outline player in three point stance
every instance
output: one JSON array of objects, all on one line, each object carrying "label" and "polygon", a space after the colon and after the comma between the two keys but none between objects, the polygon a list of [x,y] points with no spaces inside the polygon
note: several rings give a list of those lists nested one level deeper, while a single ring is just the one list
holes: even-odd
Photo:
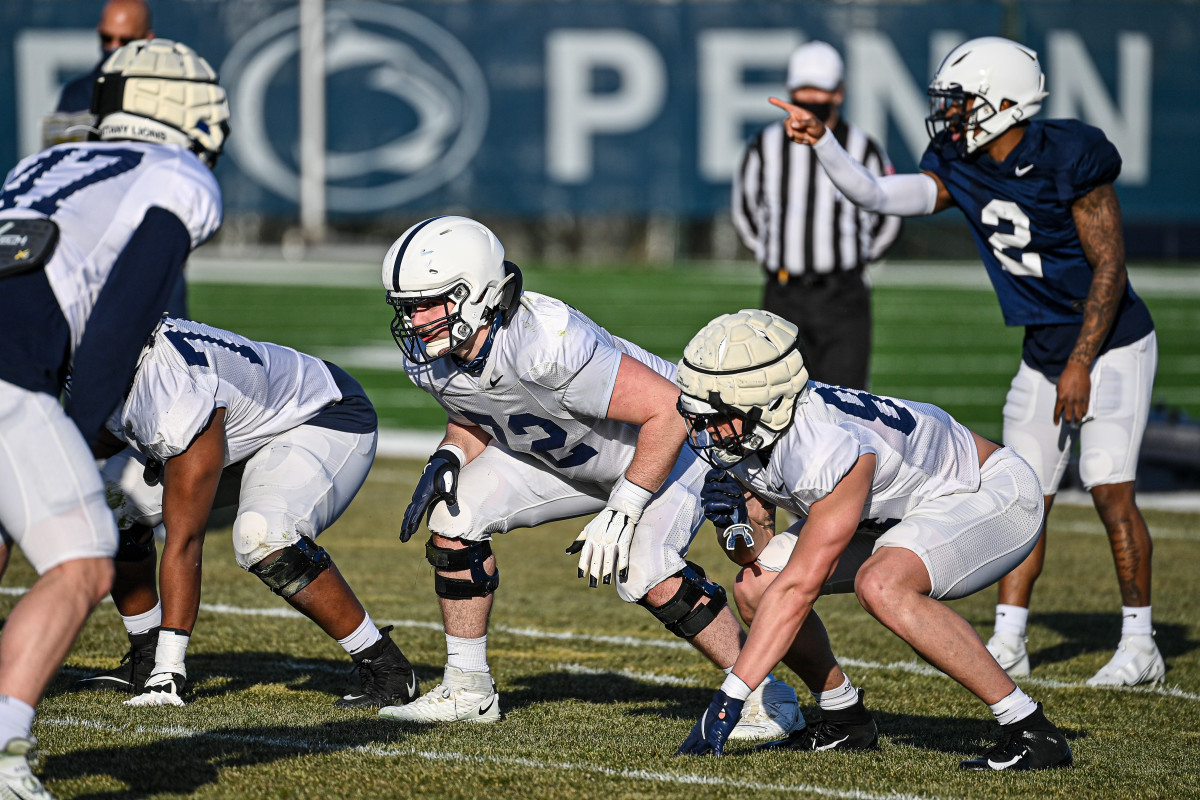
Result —
[{"label": "player in three point stance", "polygon": [[[957,205],[967,219],[1008,325],[1025,325],[1023,356],[1005,403],[1003,441],[1032,465],[1042,483],[1047,516],[1076,440],[1081,446],[1080,474],[1110,538],[1122,600],[1122,633],[1116,653],[1087,683],[1094,686],[1129,685],[1162,681],[1166,667],[1153,638],[1151,615],[1151,537],[1134,499],[1136,461],[1146,424],[1157,359],[1156,335],[1148,309],[1128,284],[1118,201],[1113,185],[1122,167],[1118,152],[1099,130],[1075,120],[1030,121],[1047,95],[1036,52],[1006,39],[988,36],[961,44],[946,57],[930,85],[931,111],[926,123],[933,138],[921,162],[922,174],[875,177],[859,167],[811,114],[793,105],[772,99],[791,116],[785,127],[793,141],[811,145],[835,185],[857,205],[881,213],[908,216],[932,214]],[[1033,586],[1044,564],[1044,536],[1027,561],[1000,582],[1000,599],[989,650],[1013,676],[1030,674],[1024,634]]]},{"label": "player in three point stance", "polygon": [[[744,632],[726,604],[725,591],[683,558],[702,521],[697,496],[705,472],[703,463],[682,446],[686,430],[674,410],[678,389],[672,384],[673,366],[630,342],[614,336],[562,301],[522,290],[521,275],[491,231],[474,220],[447,215],[412,226],[392,246],[383,263],[383,282],[396,313],[392,328],[411,380],[436,398],[449,414],[445,437],[427,465],[404,516],[400,539],[407,542],[429,511],[426,556],[435,569],[434,587],[442,608],[448,655],[442,683],[408,706],[382,709],[381,716],[417,722],[492,721],[500,718],[498,697],[486,658],[487,624],[499,576],[490,542],[493,535],[546,522],[595,514],[567,552],[579,553],[578,577],[588,576],[591,587],[614,582],[621,599],[643,605],[674,634],[687,640],[718,666],[727,669],[736,658]],[[802,724],[794,691],[782,682],[770,681],[750,701],[753,711],[735,737],[767,738]]]},{"label": "player in three point stance", "polygon": [[[182,705],[186,673],[185,652],[199,612],[202,556],[206,525],[220,486],[237,508],[232,539],[237,563],[310,619],[349,653],[359,669],[360,687],[335,702],[338,707],[382,706],[406,702],[418,696],[416,675],[386,629],[377,629],[317,537],[340,517],[362,485],[373,462],[377,439],[377,414],[357,381],[335,365],[282,346],[259,342],[193,321],[164,318],[143,351],[130,389],[109,430],[130,445],[105,463],[104,472],[122,528],[113,597],[131,638],[131,656],[116,670],[83,680],[78,688],[112,688],[135,693],[126,705]],[[161,604],[153,586],[156,555],[151,528],[161,520],[167,532],[160,566]]]},{"label": "player in three point stance", "polygon": [[[823,723],[762,747],[811,750],[873,748],[876,744],[875,727],[857,691],[838,666],[813,605],[821,594],[854,591],[864,608],[923,657],[988,704],[1001,726],[1002,741],[985,755],[959,764],[973,770],[1026,770],[1070,766],[1073,758],[1065,737],[993,659],[969,623],[941,601],[963,597],[992,584],[1029,554],[1039,537],[1043,511],[1037,475],[1018,455],[971,432],[937,407],[809,381],[792,324],[766,311],[746,310],[714,319],[690,341],[675,377],[681,389],[679,412],[687,421],[690,445],[731,478],[732,489],[721,472],[711,473],[706,491],[708,512],[720,524],[751,523],[754,545],[737,544],[736,560],[749,564],[739,577],[738,599],[753,615],[749,636],[733,669],[678,753],[720,755],[747,695],[782,658],[832,710],[822,709]],[[772,517],[777,505],[799,516],[800,523],[774,536]],[[713,499],[718,492],[727,498],[723,510]]]},{"label": "player in three point stance", "polygon": [[[18,544],[40,577],[9,614],[0,643],[0,796],[50,798],[28,767],[34,705],[63,661],[89,613],[109,590],[118,536],[89,447],[129,383],[139,351],[157,321],[190,251],[209,238],[221,224],[221,195],[210,169],[224,146],[229,106],[210,66],[187,46],[160,39],[133,42],[117,50],[104,64],[93,104],[98,119],[93,141],[58,145],[22,160],[7,176],[0,191],[0,526],[5,561],[10,543]],[[64,406],[59,404],[68,371],[73,371],[73,389]]]}]

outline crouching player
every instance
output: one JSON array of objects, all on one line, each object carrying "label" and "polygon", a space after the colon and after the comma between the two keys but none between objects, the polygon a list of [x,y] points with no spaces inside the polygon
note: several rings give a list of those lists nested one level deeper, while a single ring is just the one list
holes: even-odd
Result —
[{"label": "crouching player", "polygon": [[[1034,470],[1014,453],[971,432],[937,407],[809,381],[797,344],[795,326],[768,312],[752,310],[716,318],[692,339],[678,368],[679,408],[689,427],[689,443],[746,490],[747,505],[715,474],[705,491],[709,512],[717,517],[722,510],[714,495],[725,493],[728,522],[751,522],[759,558],[740,575],[737,597],[753,618],[747,643],[711,705],[679,750],[679,754],[722,754],[728,731],[737,723],[744,699],[781,658],[795,669],[819,698],[839,701],[831,713],[822,701],[824,723],[763,747],[814,750],[874,747],[874,725],[833,656],[825,630],[811,609],[819,594],[854,591],[863,607],[916,651],[987,704],[1001,726],[1001,742],[984,755],[959,764],[968,770],[1031,770],[1070,766],[1073,756],[1064,736],[994,660],[969,624],[941,600],[958,599],[991,585],[1025,558],[1037,542],[1044,510]],[[803,518],[800,523],[772,539],[767,508],[779,505]],[[864,527],[864,520],[888,522]]]},{"label": "crouching player", "polygon": [[[377,415],[358,382],[336,366],[283,346],[259,342],[189,320],[164,318],[142,352],[131,388],[109,427],[130,446],[107,461],[103,473],[122,528],[113,597],[130,637],[130,653],[117,669],[82,680],[77,688],[110,688],[135,694],[126,705],[182,705],[186,677],[185,654],[199,611],[204,530],[223,478],[237,494],[233,541],[237,563],[315,623],[349,653],[358,667],[360,686],[334,703],[340,707],[400,705],[418,696],[416,675],[386,629],[377,629],[317,537],[341,516],[363,483],[372,464],[377,441]],[[150,528],[160,520],[167,531],[159,573],[161,605],[154,587],[155,547]]]},{"label": "crouching player", "polygon": [[[684,558],[702,522],[698,500],[705,464],[683,446],[686,429],[673,408],[679,393],[672,381],[673,365],[612,334],[560,300],[522,290],[520,269],[504,259],[505,250],[491,230],[471,219],[449,215],[420,222],[398,238],[384,259],[382,278],[396,315],[392,327],[409,377],[438,401],[448,414],[445,438],[428,463],[404,517],[401,538],[407,542],[425,515],[432,535],[426,546],[446,631],[447,663],[441,685],[406,707],[382,709],[383,717],[419,723],[498,720],[501,709],[486,654],[488,620],[499,577],[491,542],[493,535],[556,520],[595,515],[566,552],[579,555],[576,573],[593,587],[612,583],[622,600],[639,603],[675,635],[686,640],[721,669],[732,667],[744,634],[726,602],[726,591]],[[745,719],[732,736],[749,739],[780,737],[802,723],[794,691],[782,681],[765,680],[747,702]]]}]

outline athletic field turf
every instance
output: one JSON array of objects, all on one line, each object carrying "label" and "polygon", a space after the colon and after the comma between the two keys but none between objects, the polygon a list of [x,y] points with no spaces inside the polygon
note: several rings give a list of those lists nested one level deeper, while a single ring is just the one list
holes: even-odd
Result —
[{"label": "athletic field turf", "polygon": [[[1146,512],[1156,543],[1154,607],[1158,640],[1169,667],[1166,687],[1131,690],[1090,689],[1082,684],[1111,655],[1119,629],[1119,599],[1108,548],[1093,510],[1064,504],[1054,510],[1047,570],[1037,589],[1029,634],[1034,677],[1021,683],[1071,737],[1075,770],[1018,775],[959,773],[957,762],[987,749],[996,733],[987,708],[917,657],[847,597],[824,598],[817,604],[847,673],[863,688],[881,729],[881,753],[749,754],[743,745],[723,759],[674,759],[672,754],[706,706],[722,676],[638,607],[621,604],[610,587],[591,591],[575,575],[575,559],[562,553],[584,524],[573,520],[501,537],[495,544],[502,576],[488,646],[505,719],[497,724],[419,728],[379,720],[369,711],[340,711],[330,705],[350,679],[350,658],[233,562],[226,517],[209,531],[203,605],[188,657],[190,700],[184,708],[127,709],[115,693],[72,694],[71,683],[89,672],[114,666],[125,649],[125,635],[111,603],[97,610],[38,711],[42,778],[62,798],[553,798],[1114,798],[1200,797],[1200,581],[1200,512]],[[1003,329],[990,291],[895,284],[877,288],[874,391],[936,402],[985,435],[999,435],[999,412],[1020,347],[1020,334]],[[389,428],[437,429],[440,415],[394,368],[395,349],[387,333],[390,313],[373,281],[361,288],[195,284],[193,316],[255,337],[293,345],[341,363],[363,381]],[[422,461],[381,459],[347,514],[322,539],[378,624],[390,624],[427,690],[438,680],[445,653],[430,569],[423,559],[423,533],[402,546],[395,534]],[[612,330],[675,359],[690,335],[716,313],[756,303],[757,276],[702,268],[650,271],[528,271],[526,287],[564,297]],[[1177,290],[1147,297],[1159,327],[1161,358],[1156,395],[1197,415],[1200,359],[1194,295]],[[706,524],[691,556],[728,587],[734,574]],[[990,632],[994,589],[953,604],[979,631]],[[4,578],[0,615],[34,576],[19,555]],[[801,706],[811,718],[816,704],[801,691]],[[775,674],[796,686],[796,677],[782,668]]]}]

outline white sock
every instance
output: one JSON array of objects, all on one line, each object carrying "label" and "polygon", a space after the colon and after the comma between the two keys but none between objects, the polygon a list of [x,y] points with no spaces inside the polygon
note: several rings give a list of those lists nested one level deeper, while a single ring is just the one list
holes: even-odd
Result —
[{"label": "white sock", "polygon": [[720,688],[731,698],[744,701],[748,698],[752,691],[749,686],[740,678],[731,672],[726,677]]},{"label": "white sock", "polygon": [[131,616],[125,616],[121,617],[128,634],[133,635],[143,634],[161,625],[162,611],[161,603],[157,603],[151,610]]},{"label": "white sock", "polygon": [[1011,693],[996,703],[988,705],[1000,725],[1009,725],[1025,718],[1037,711],[1037,704],[1018,687]]},{"label": "white sock", "polygon": [[486,657],[487,635],[477,638],[461,638],[446,634],[447,648],[447,664],[465,672],[490,672]]},{"label": "white sock", "polygon": [[849,708],[859,701],[859,693],[847,676],[839,687],[828,691],[812,693],[821,709],[831,711]]},{"label": "white sock", "polygon": [[1024,638],[1026,631],[1029,612],[1027,608],[1013,605],[997,604],[995,620],[994,633],[1020,638]]},{"label": "white sock", "polygon": [[175,629],[160,629],[156,651],[154,673],[170,672],[179,674],[186,677],[186,669],[184,663],[190,636],[186,631]]},{"label": "white sock", "polygon": [[363,621],[350,635],[337,641],[349,655],[355,655],[365,650],[381,640],[382,636],[370,617],[369,614],[365,614]]},{"label": "white sock", "polygon": [[1153,606],[1135,607],[1122,606],[1122,637],[1137,635],[1143,635],[1148,636],[1153,634],[1151,610]]},{"label": "white sock", "polygon": [[25,702],[12,696],[0,695],[0,750],[13,738],[30,738],[32,724],[35,714],[35,709]]}]

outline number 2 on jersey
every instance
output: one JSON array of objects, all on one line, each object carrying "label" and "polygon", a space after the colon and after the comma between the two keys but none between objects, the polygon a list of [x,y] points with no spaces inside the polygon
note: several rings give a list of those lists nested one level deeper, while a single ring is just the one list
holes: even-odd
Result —
[{"label": "number 2 on jersey", "polygon": [[1031,276],[1041,278],[1043,274],[1040,254],[1032,252],[1020,252],[1020,261],[1003,252],[1007,250],[1022,251],[1032,240],[1030,219],[1015,202],[993,199],[981,211],[981,220],[984,225],[997,229],[1002,222],[1010,223],[1013,227],[1012,233],[996,230],[988,239],[988,243],[1005,271],[1017,276]]}]

